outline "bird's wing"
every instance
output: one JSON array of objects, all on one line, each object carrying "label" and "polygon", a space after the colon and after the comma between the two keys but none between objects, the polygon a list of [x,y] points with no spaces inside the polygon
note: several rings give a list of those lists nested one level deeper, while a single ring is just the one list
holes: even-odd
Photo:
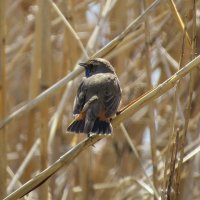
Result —
[{"label": "bird's wing", "polygon": [[84,88],[84,79],[82,79],[82,81],[77,91],[77,93],[74,103],[73,109],[73,113],[74,115],[79,114],[80,114],[80,113],[82,110],[85,103],[86,90]]},{"label": "bird's wing", "polygon": [[110,117],[116,113],[117,111],[117,109],[121,100],[121,90],[118,79],[116,78],[112,79],[113,83],[109,85],[106,89],[104,93],[103,103],[105,107],[106,111],[105,115],[107,116],[105,117]]}]

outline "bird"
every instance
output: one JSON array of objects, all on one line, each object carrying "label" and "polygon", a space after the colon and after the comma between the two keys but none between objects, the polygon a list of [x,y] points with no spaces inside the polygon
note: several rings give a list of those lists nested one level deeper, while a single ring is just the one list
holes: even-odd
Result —
[{"label": "bird", "polygon": [[118,108],[120,104],[122,91],[121,89],[119,80],[112,65],[106,59],[100,58],[96,58],[94,59],[90,59],[83,63],[79,63],[80,66],[84,67],[85,73],[85,77],[83,77],[81,82],[78,88],[76,97],[75,97],[73,109],[73,113],[76,117],[68,127],[67,130],[68,132],[81,133],[85,133],[89,136],[99,134],[110,135],[112,132],[112,126],[110,120],[117,112]]}]

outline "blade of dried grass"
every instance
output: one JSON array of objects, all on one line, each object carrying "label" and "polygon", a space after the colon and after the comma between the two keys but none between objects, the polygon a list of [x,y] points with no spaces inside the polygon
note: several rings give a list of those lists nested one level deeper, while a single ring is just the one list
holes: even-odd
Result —
[{"label": "blade of dried grass", "polygon": [[[6,33],[5,30],[6,26],[5,11],[5,5],[6,1],[5,0],[1,0],[0,3],[0,120],[1,120],[5,117],[6,111],[6,74],[5,70],[6,68],[5,63],[6,65],[5,50]],[[6,139],[6,131],[4,127],[1,131],[0,129],[0,176],[1,180],[0,193],[0,199],[3,199],[6,195],[7,176],[6,169],[7,164],[6,147],[7,146]]]},{"label": "blade of dried grass", "polygon": [[199,153],[200,153],[200,145],[198,146],[185,156],[184,155],[183,162],[184,163],[186,163],[187,162]]},{"label": "blade of dried grass", "polygon": [[[166,49],[161,46],[160,49],[162,53],[162,55],[164,55],[175,70],[179,69],[179,65],[177,61],[170,55]],[[175,42],[174,43],[175,45]]]},{"label": "blade of dried grass", "polygon": [[69,189],[66,187],[64,190],[61,200],[65,200],[68,199]]},{"label": "blade of dried grass", "polygon": [[[56,83],[48,89],[42,93],[37,96],[37,97],[33,99],[28,102],[23,106],[9,115],[1,121],[0,122],[0,129],[2,128],[8,123],[14,119],[21,116],[26,113],[33,109],[35,107],[42,101],[48,97],[53,94],[60,88],[64,86],[71,80],[78,76],[82,71],[83,73],[83,69],[82,67],[78,67],[78,68]],[[135,30],[144,19],[144,17],[154,10],[159,4],[162,0],[156,0],[137,18],[118,36],[113,39],[110,43],[101,49],[91,57],[93,58],[96,57],[101,57],[105,56],[108,52],[119,44],[131,31]]]},{"label": "blade of dried grass", "polygon": [[[175,4],[173,0],[168,0],[168,3],[171,10],[174,16],[174,17],[176,20],[182,32],[184,31],[186,26],[185,25],[179,13]],[[191,39],[187,31],[186,34],[187,40],[190,46],[192,42],[191,43]]]},{"label": "blade of dried grass", "polygon": [[[11,179],[14,179],[12,178],[16,175],[14,173],[8,165],[7,167],[7,172]],[[22,186],[22,184],[19,180],[17,181],[16,182],[16,188],[18,188]],[[9,195],[10,191],[9,193],[7,188],[7,192]]]}]

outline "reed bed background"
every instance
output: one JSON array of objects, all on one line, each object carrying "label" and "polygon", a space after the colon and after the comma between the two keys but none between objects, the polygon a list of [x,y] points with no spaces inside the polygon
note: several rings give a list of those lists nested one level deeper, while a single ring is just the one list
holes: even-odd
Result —
[{"label": "reed bed background", "polygon": [[[198,66],[200,62],[200,1],[194,0],[94,0],[36,0],[0,0],[0,199],[67,199],[72,200],[107,199],[131,200],[144,199],[166,199],[195,200],[200,199],[200,96],[200,70]],[[111,137],[95,136],[88,138],[84,135],[75,135],[66,133],[65,129],[73,119],[72,112],[73,102],[80,80],[83,75],[83,69],[77,64],[92,57],[104,57],[112,63],[120,80],[123,94],[119,114],[112,119],[114,130]]]}]

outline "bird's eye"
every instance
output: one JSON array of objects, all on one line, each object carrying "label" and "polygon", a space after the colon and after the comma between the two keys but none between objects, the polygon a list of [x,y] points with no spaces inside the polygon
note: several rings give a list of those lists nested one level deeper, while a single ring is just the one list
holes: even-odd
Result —
[{"label": "bird's eye", "polygon": [[85,76],[88,77],[91,75],[91,70],[88,66],[85,70]]}]

